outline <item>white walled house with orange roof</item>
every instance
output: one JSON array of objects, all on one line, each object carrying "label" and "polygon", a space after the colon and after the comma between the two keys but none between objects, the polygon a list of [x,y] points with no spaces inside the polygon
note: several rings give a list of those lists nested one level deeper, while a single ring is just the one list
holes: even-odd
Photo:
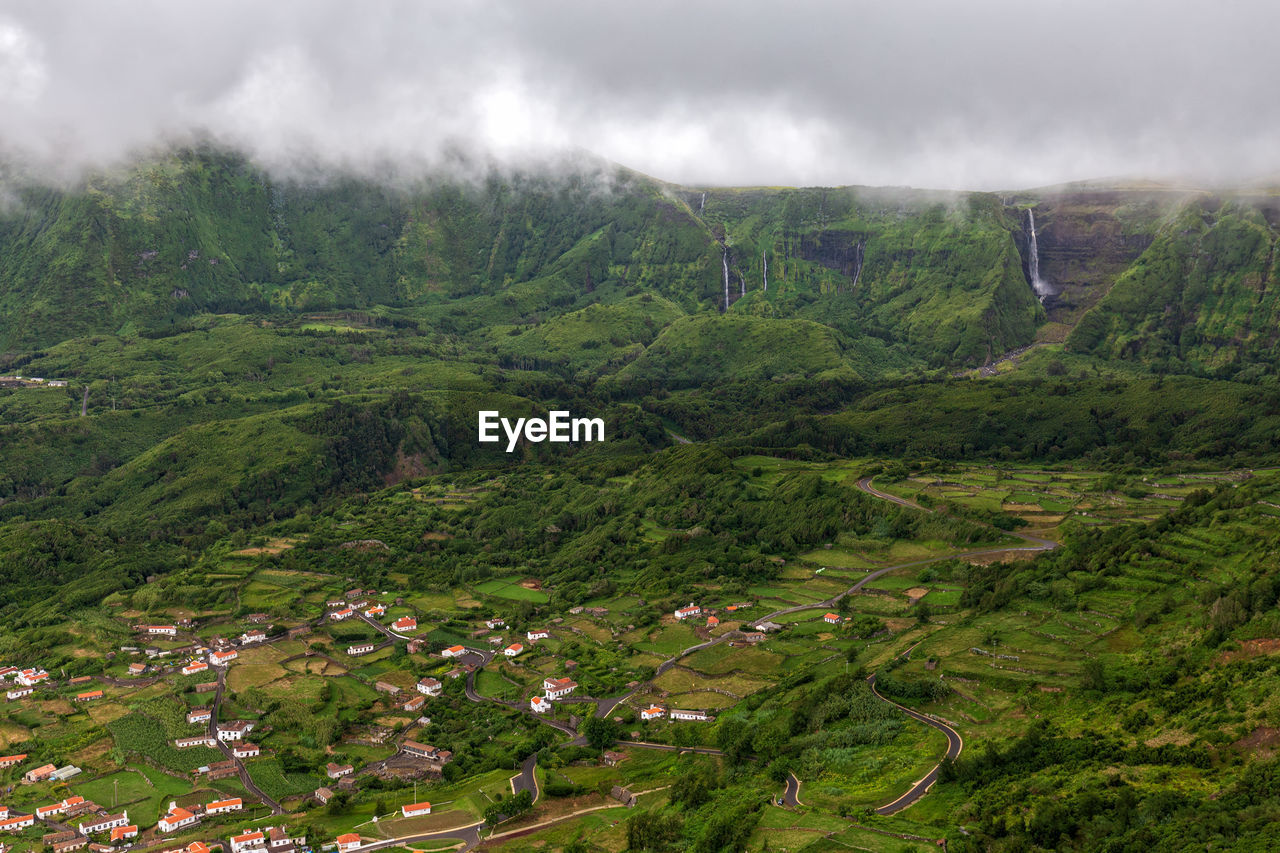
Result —
[{"label": "white walled house with orange roof", "polygon": [[571,693],[577,688],[577,683],[568,678],[551,679],[549,678],[544,680],[543,685],[546,699],[553,700],[558,699]]},{"label": "white walled house with orange roof", "polygon": [[195,824],[199,821],[199,817],[187,809],[179,807],[171,801],[168,813],[157,822],[157,830],[162,833],[169,833]]}]

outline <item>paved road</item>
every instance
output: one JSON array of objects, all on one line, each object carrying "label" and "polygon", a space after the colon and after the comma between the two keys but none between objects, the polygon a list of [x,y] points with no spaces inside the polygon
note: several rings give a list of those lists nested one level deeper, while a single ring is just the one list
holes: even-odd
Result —
[{"label": "paved road", "polygon": [[[878,692],[875,686],[876,676],[874,673],[866,679],[874,694],[883,701],[893,705],[911,717],[941,732],[947,737],[948,745],[944,759],[957,759],[963,748],[963,740],[958,732],[948,725],[890,700]],[[893,801],[876,809],[877,814],[892,815],[910,806],[926,794],[937,780],[942,762],[940,761],[920,780],[915,783],[909,790]]]},{"label": "paved road", "polygon": [[521,772],[512,779],[513,795],[525,790],[530,791],[534,802],[538,801],[540,790],[537,783],[535,770],[537,761],[537,754],[535,753],[527,757],[521,764]]},{"label": "paved road", "polygon": [[211,718],[208,729],[209,735],[213,737],[217,747],[226,757],[234,762],[237,768],[240,781],[248,791],[256,796],[277,815],[285,813],[281,804],[271,798],[256,785],[247,770],[243,761],[235,757],[230,747],[217,737],[217,730],[220,708],[224,693],[227,671],[224,666],[217,669],[217,687],[211,707]]},{"label": "paved road", "polygon": [[786,783],[783,798],[783,804],[788,807],[795,807],[800,805],[798,797],[800,786],[800,782],[794,775],[789,773],[786,779]]}]

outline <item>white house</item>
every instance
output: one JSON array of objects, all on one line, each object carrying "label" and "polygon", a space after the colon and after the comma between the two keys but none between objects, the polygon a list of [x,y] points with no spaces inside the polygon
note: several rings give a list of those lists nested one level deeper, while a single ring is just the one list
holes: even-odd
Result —
[{"label": "white house", "polygon": [[456,645],[446,649],[441,652],[442,657],[451,658],[460,657],[466,654],[466,650],[464,646],[460,645]]},{"label": "white house", "polygon": [[346,833],[348,834],[339,835],[336,840],[338,853],[350,853],[361,847],[361,840],[359,835],[354,833]]},{"label": "white house", "polygon": [[91,816],[80,825],[79,832],[86,836],[101,832],[105,832],[115,828],[129,825],[129,821],[127,811],[115,815]]},{"label": "white house", "polygon": [[248,758],[258,757],[261,753],[260,747],[254,744],[245,742],[247,743],[238,744],[232,748],[232,753],[235,758],[243,759]]},{"label": "white house", "polygon": [[0,821],[0,833],[5,832],[13,832],[34,825],[35,819],[35,815],[20,815]]},{"label": "white house", "polygon": [[505,619],[495,617],[495,618],[487,620],[485,623],[488,629],[493,630],[505,626]]},{"label": "white house", "polygon": [[674,617],[678,620],[683,620],[701,615],[702,609],[698,606],[691,603],[685,607],[677,609],[674,613]]},{"label": "white house", "polygon": [[395,621],[392,625],[392,629],[399,631],[417,631],[417,623],[415,618],[409,616],[405,616]]},{"label": "white house", "polygon": [[350,656],[358,656],[370,653],[374,650],[376,644],[372,643],[366,643],[364,644],[354,645],[348,648],[346,653]]},{"label": "white house", "polygon": [[839,624],[841,621],[841,617],[837,614],[828,612],[823,616],[823,621],[829,624]]},{"label": "white house", "polygon": [[197,724],[211,721],[211,710],[208,708],[195,708],[187,714],[186,719],[188,724]]},{"label": "white house", "polygon": [[238,811],[242,810],[243,804],[241,797],[211,802],[205,806],[205,815],[211,815],[220,814]]},{"label": "white house", "polygon": [[202,661],[198,661],[183,667],[181,671],[183,675],[191,675],[205,671],[209,668],[208,664]]},{"label": "white house", "polygon": [[214,665],[223,666],[238,658],[238,652],[234,650],[228,650],[226,651],[214,651],[209,656],[209,662]]},{"label": "white house", "polygon": [[544,680],[543,687],[547,699],[554,700],[570,694],[578,686],[575,682],[568,678],[551,679],[549,678]]},{"label": "white house", "polygon": [[551,701],[540,696],[534,696],[530,699],[531,709],[536,713],[544,713],[549,711],[552,707]]},{"label": "white house", "polygon": [[12,701],[32,694],[34,691],[34,687],[21,687],[13,690],[7,691],[6,696],[8,700]]},{"label": "white house", "polygon": [[162,636],[175,637],[177,632],[177,627],[173,625],[151,625],[144,627],[144,632],[149,635],[157,635]]},{"label": "white house", "polygon": [[126,825],[128,826],[117,827],[112,830],[110,835],[110,839],[112,843],[122,840],[132,839],[137,837],[139,831],[137,825]]},{"label": "white house", "polygon": [[196,824],[200,818],[187,809],[179,807],[171,801],[169,812],[158,821],[157,828],[159,832],[167,833]]},{"label": "white house", "polygon": [[365,611],[365,615],[369,617],[375,617],[384,615],[386,612],[385,606],[380,604],[370,607]]},{"label": "white house", "polygon": [[330,614],[330,618],[334,621],[343,621],[349,618],[354,614],[354,610],[351,608],[344,608]]},{"label": "white house", "polygon": [[644,709],[640,712],[641,719],[645,721],[662,718],[666,712],[664,708],[657,706],[651,706],[650,708]]},{"label": "white house", "polygon": [[217,736],[220,741],[237,741],[242,740],[249,733],[253,730],[255,723],[252,721],[241,720],[230,723],[217,725]]},{"label": "white house", "polygon": [[420,680],[417,685],[417,690],[424,695],[429,696],[439,696],[442,691],[442,683],[435,678],[427,677]]},{"label": "white house", "polygon": [[246,645],[264,642],[267,640],[267,635],[263,630],[253,629],[241,634],[240,641],[242,645]]},{"label": "white house", "polygon": [[513,643],[504,649],[504,655],[510,657],[515,657],[522,653],[524,649],[523,645],[518,643]]},{"label": "white house", "polygon": [[41,669],[27,669],[20,672],[16,677],[16,682],[22,686],[31,687],[48,680],[49,676],[45,670]]},{"label": "white house", "polygon": [[249,850],[259,850],[265,848],[265,833],[260,831],[254,831],[231,837],[230,840],[230,845],[232,853],[242,853]]},{"label": "white house", "polygon": [[402,815],[407,818],[428,815],[431,813],[431,805],[428,801],[423,803],[409,804],[402,806]]},{"label": "white house", "polygon": [[541,639],[546,639],[551,636],[550,631],[545,629],[535,629],[527,632],[527,638],[531,643]]}]

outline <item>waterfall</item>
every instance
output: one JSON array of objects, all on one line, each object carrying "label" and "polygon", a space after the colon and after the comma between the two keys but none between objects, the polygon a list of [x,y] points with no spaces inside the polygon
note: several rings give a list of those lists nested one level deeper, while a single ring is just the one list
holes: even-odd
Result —
[{"label": "waterfall", "polygon": [[745,277],[740,272],[740,298],[745,296]]},{"label": "waterfall", "polygon": [[856,247],[854,259],[855,265],[851,291],[857,287],[863,265],[864,257],[865,239],[858,242]]},{"label": "waterfall", "polygon": [[1041,277],[1039,267],[1038,244],[1033,210],[1028,207],[1029,231],[1029,250],[1028,269],[1032,286],[1041,302],[1054,292],[1050,284]]},{"label": "waterfall", "polygon": [[767,250],[762,252],[763,276],[763,288],[764,292],[767,292],[768,284],[767,273],[768,275],[767,258]]},{"label": "waterfall", "polygon": [[727,262],[728,250],[726,245],[722,255],[724,292],[724,311],[727,312],[729,305],[729,271]]},{"label": "waterfall", "polygon": [[701,195],[701,198],[699,210],[699,216],[701,216],[703,212],[705,206],[706,194],[704,191]]}]

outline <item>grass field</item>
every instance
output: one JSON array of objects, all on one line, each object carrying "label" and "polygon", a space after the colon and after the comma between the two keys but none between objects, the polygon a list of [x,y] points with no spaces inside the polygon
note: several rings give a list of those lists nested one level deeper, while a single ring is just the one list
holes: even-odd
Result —
[{"label": "grass field", "polygon": [[476,586],[475,590],[479,593],[517,601],[528,601],[540,604],[544,604],[550,601],[550,597],[546,593],[521,586],[518,578],[508,578],[504,579],[491,579]]}]

